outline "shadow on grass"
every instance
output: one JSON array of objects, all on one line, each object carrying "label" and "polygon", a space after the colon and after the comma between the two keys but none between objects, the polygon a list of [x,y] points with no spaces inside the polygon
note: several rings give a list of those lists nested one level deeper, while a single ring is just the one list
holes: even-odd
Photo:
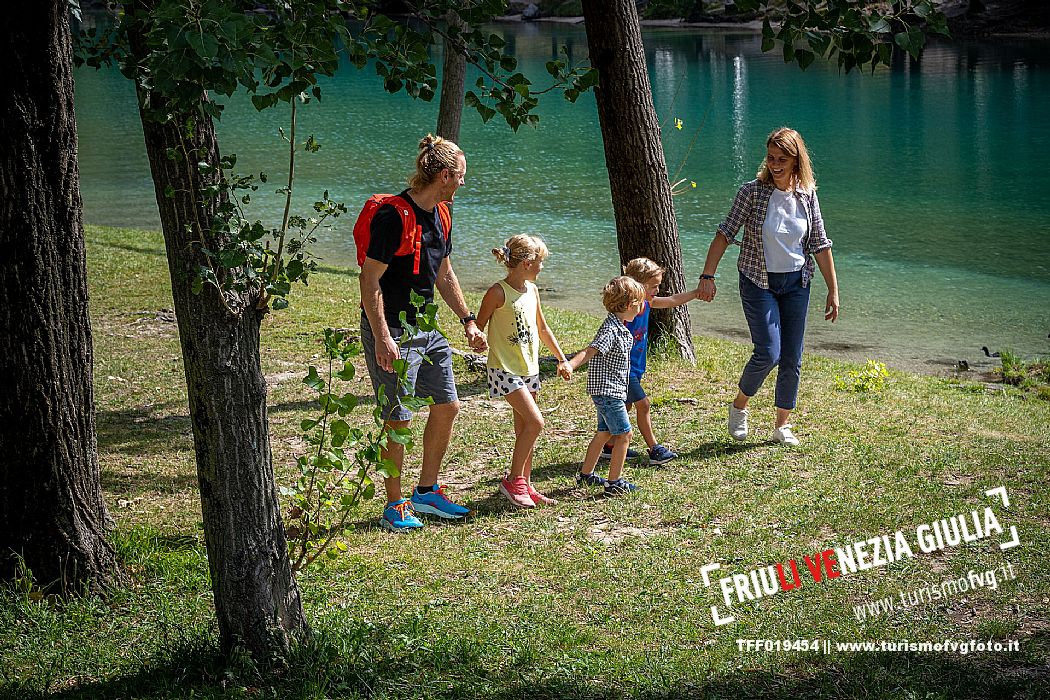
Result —
[{"label": "shadow on grass", "polygon": [[[580,665],[561,665],[553,672],[537,667],[533,649],[492,649],[469,637],[430,634],[424,617],[384,627],[363,623],[340,624],[338,633],[320,632],[297,650],[277,674],[261,675],[246,661],[227,663],[218,655],[210,638],[187,639],[169,653],[143,660],[143,671],[45,693],[28,685],[0,685],[2,697],[71,699],[268,697],[285,698],[425,698],[429,700],[487,698],[493,700],[617,699],[666,700],[701,698],[936,698],[1037,700],[1050,694],[1050,671],[1017,655],[890,654],[856,653],[830,659],[820,656],[802,657],[776,670],[745,668],[705,676],[698,665],[674,670],[654,657],[655,668],[624,674],[622,670],[600,666],[580,650]],[[1026,642],[1045,649],[1049,641],[1043,632]]]},{"label": "shadow on grass", "polygon": [[186,411],[185,404],[166,403],[154,405],[148,408],[139,408],[97,412],[97,437],[99,450],[137,454],[143,453],[146,446],[164,442],[173,450],[192,449],[192,432],[188,414],[158,416],[157,414],[173,410]]}]

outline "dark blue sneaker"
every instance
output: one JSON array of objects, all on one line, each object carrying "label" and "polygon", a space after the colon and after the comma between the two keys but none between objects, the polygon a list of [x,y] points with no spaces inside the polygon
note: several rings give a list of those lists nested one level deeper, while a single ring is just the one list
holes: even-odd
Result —
[{"label": "dark blue sneaker", "polygon": [[[599,457],[599,460],[604,461],[610,461],[612,450],[608,445],[605,445]],[[640,453],[629,447],[626,454],[626,459],[635,459],[639,457]]]},{"label": "dark blue sneaker", "polygon": [[604,487],[606,484],[606,480],[595,473],[585,474],[581,472],[576,473],[576,481],[577,485],[583,485]]},{"label": "dark blue sneaker", "polygon": [[614,481],[609,481],[605,484],[604,491],[605,495],[611,497],[627,495],[640,490],[640,487],[628,481],[622,477]]},{"label": "dark blue sneaker", "polygon": [[653,465],[662,465],[678,457],[678,454],[659,443],[649,450],[649,463]]},{"label": "dark blue sneaker", "polygon": [[407,499],[402,499],[396,502],[388,504],[384,510],[380,523],[383,528],[392,532],[405,532],[423,527],[423,523],[413,514],[413,506]]},{"label": "dark blue sneaker", "polygon": [[446,519],[456,519],[461,518],[469,514],[470,510],[449,500],[445,494],[443,486],[437,485],[431,492],[421,493],[414,489],[411,499],[412,508],[417,512],[435,516]]}]

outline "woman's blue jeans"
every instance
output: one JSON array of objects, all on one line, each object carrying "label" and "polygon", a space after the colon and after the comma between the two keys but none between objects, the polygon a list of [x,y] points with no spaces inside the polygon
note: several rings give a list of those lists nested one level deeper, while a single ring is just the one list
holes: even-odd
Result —
[{"label": "woman's blue jeans", "polygon": [[789,411],[795,409],[799,385],[804,335],[811,288],[802,286],[802,271],[790,273],[768,273],[769,289],[763,289],[753,283],[741,273],[739,287],[744,314],[749,327],[754,348],[753,353],[743,371],[738,388],[747,396],[755,395],[774,366],[779,366],[775,390],[775,406]]}]

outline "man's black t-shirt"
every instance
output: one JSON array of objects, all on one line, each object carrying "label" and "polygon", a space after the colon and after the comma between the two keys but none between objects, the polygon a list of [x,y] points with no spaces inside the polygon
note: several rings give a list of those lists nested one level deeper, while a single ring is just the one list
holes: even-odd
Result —
[{"label": "man's black t-shirt", "polygon": [[436,213],[436,209],[428,212],[418,207],[405,190],[399,195],[413,207],[417,225],[422,227],[422,247],[418,274],[413,273],[414,255],[394,256],[400,246],[403,228],[402,217],[392,205],[384,205],[377,210],[371,222],[369,247],[366,256],[388,265],[379,282],[383,300],[385,320],[391,329],[402,326],[398,315],[404,310],[409,322],[415,324],[415,309],[410,302],[410,290],[424,297],[428,303],[433,301],[435,283],[442,261],[452,253],[451,237],[446,241],[440,218]]}]

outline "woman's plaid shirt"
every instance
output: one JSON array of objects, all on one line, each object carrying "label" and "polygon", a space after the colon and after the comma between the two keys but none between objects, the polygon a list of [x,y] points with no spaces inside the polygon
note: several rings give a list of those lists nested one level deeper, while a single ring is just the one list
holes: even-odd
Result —
[{"label": "woman's plaid shirt", "polygon": [[[769,201],[774,186],[765,184],[756,179],[741,186],[737,193],[728,216],[718,227],[717,232],[725,237],[729,243],[740,245],[741,249],[738,259],[738,268],[751,282],[764,289],[769,289],[764,253],[762,228],[766,215]],[[806,262],[803,269],[802,284],[807,287],[814,273],[814,262],[812,255],[832,247],[832,242],[826,235],[816,193],[796,191],[796,196],[804,206],[809,222],[808,231],[802,241]],[[744,230],[742,242],[736,239],[741,226]]]}]

